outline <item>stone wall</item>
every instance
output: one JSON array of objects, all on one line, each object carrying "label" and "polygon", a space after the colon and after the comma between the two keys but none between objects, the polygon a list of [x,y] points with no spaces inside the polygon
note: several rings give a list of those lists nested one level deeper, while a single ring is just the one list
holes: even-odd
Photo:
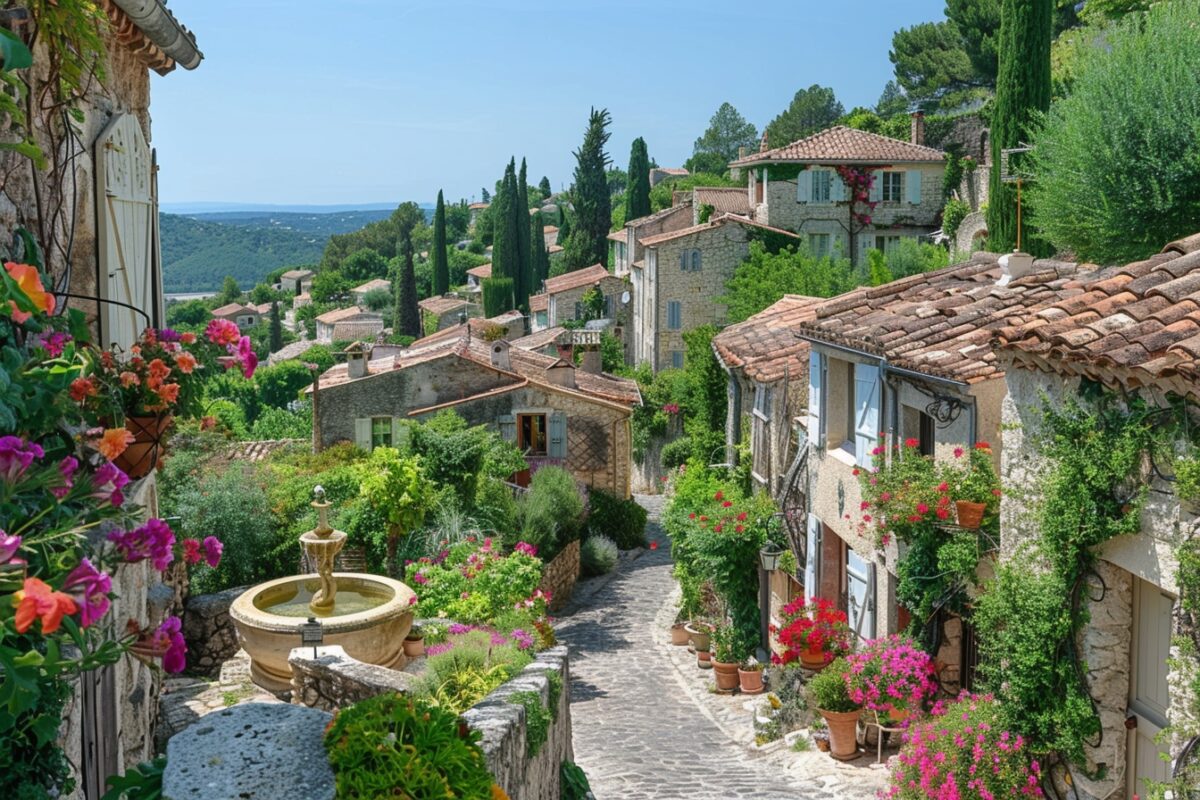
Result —
[{"label": "stone wall", "polygon": [[377,695],[392,692],[408,692],[414,679],[411,674],[363,663],[347,655],[341,646],[331,645],[316,647],[298,647],[292,650],[288,660],[293,673],[292,703],[329,711],[338,709]]},{"label": "stone wall", "polygon": [[240,647],[235,627],[228,613],[232,602],[249,587],[237,587],[217,593],[188,597],[182,618],[182,632],[187,643],[187,663],[189,671],[208,677],[216,677],[220,671],[221,665],[236,653]]},{"label": "stone wall", "polygon": [[[584,295],[591,289],[593,285],[586,285],[558,292],[549,297],[548,326],[559,326],[567,322],[576,320],[576,304],[582,303]],[[621,295],[631,287],[625,279],[611,275],[600,279],[599,283],[600,289],[605,298],[609,298],[615,314],[615,324],[623,326],[628,325],[631,313],[629,306],[622,306],[620,302]]]},{"label": "stone wall", "polygon": [[954,249],[956,253],[964,256],[980,249],[980,244],[987,234],[987,225],[985,213],[979,211],[974,211],[966,216],[960,224],[955,237]]},{"label": "stone wall", "polygon": [[557,611],[563,607],[570,598],[579,575],[581,543],[578,539],[571,542],[544,567],[542,580],[538,588],[551,594],[550,611]]}]

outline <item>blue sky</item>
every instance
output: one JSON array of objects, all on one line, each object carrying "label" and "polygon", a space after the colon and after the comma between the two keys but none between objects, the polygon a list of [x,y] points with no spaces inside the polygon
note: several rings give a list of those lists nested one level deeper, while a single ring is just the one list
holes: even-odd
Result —
[{"label": "blue sky", "polygon": [[449,198],[478,196],[481,185],[491,189],[511,154],[528,157],[531,183],[547,174],[555,190],[567,186],[590,106],[607,107],[614,118],[608,152],[624,167],[633,137],[644,136],[652,156],[662,165],[681,165],[717,107],[727,100],[760,129],[785,107],[797,89],[816,83],[832,86],[845,107],[874,104],[893,71],[887,53],[896,28],[943,18],[943,0],[761,0],[744,4],[703,0],[449,0],[171,0],[170,8],[196,35],[205,58],[197,70],[153,78],[152,94],[153,142],[159,153],[161,198],[166,203],[205,201],[325,204],[413,200],[431,203],[440,187]]}]

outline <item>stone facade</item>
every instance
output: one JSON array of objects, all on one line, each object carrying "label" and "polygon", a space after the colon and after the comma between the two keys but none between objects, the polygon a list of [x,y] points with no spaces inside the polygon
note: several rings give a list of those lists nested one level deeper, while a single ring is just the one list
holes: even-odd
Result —
[{"label": "stone facade", "polygon": [[[584,294],[591,289],[592,284],[569,289],[548,295],[548,309],[545,327],[554,327],[582,319],[582,304]],[[614,319],[618,326],[628,325],[631,312],[629,305],[622,305],[620,299],[623,293],[630,289],[627,281],[612,274],[599,280],[599,287],[605,299],[605,318]]]},{"label": "stone facade", "polygon": [[292,704],[333,711],[376,695],[394,692],[404,693],[410,690],[414,679],[413,674],[363,663],[347,655],[341,645],[314,647],[296,647],[289,656],[289,664],[292,670]]},{"label": "stone facade", "polygon": [[229,615],[230,604],[249,587],[242,586],[211,594],[189,597],[186,601],[182,618],[182,632],[187,643],[187,662],[189,671],[209,677],[215,677],[220,671],[222,664],[234,656],[240,647],[235,627]]},{"label": "stone facade", "polygon": [[618,276],[628,275],[633,263],[643,259],[645,247],[640,242],[646,238],[683,229],[694,225],[694,216],[690,203],[682,200],[674,204],[669,208],[627,223],[622,230],[624,236],[617,239],[610,235],[613,245],[613,260],[615,271]]},{"label": "stone facade", "polygon": [[956,233],[954,248],[955,252],[961,254],[967,254],[978,250],[987,233],[986,215],[980,211],[976,211],[969,214],[962,220]]},{"label": "stone facade", "polygon": [[578,539],[571,542],[544,567],[542,580],[538,588],[551,594],[550,611],[555,612],[561,610],[570,598],[580,573],[580,556],[581,544]]}]

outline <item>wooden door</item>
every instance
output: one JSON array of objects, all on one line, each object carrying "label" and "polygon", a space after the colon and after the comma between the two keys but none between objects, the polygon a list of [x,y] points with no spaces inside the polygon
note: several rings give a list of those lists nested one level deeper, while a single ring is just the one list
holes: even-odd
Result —
[{"label": "wooden door", "polygon": [[1134,579],[1133,637],[1131,642],[1130,713],[1137,718],[1137,725],[1128,735],[1127,770],[1127,797],[1148,795],[1147,781],[1164,782],[1170,780],[1170,762],[1160,756],[1168,750],[1154,740],[1167,725],[1170,701],[1167,680],[1172,614],[1174,599],[1149,582]]}]

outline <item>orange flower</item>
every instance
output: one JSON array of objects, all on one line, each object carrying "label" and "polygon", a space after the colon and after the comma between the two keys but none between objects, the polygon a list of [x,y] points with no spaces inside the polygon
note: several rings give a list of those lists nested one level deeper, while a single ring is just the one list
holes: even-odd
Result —
[{"label": "orange flower", "polygon": [[[38,310],[50,313],[54,311],[56,301],[54,296],[46,291],[42,283],[40,275],[36,267],[29,265],[6,262],[4,266],[10,276]],[[12,319],[18,324],[23,323],[30,318],[32,313],[21,311],[17,308],[15,301],[9,301]]]},{"label": "orange flower", "polygon": [[185,351],[180,353],[176,358],[176,365],[183,374],[191,374],[197,365],[197,361],[194,356]]},{"label": "orange flower", "polygon": [[129,371],[125,371],[120,374],[120,380],[123,387],[127,388],[138,385],[140,383],[140,379],[136,373]]},{"label": "orange flower", "polygon": [[73,401],[81,403],[88,397],[97,395],[97,389],[93,382],[87,378],[76,378],[71,382],[69,390],[70,395]]},{"label": "orange flower", "polygon": [[23,589],[14,593],[13,600],[16,607],[15,624],[18,633],[25,633],[39,617],[42,622],[42,632],[47,635],[58,629],[64,615],[74,614],[77,608],[73,599],[63,592],[53,591],[49,585],[37,578],[25,578]]},{"label": "orange flower", "polygon": [[124,428],[113,428],[105,430],[97,446],[100,453],[110,461],[118,458],[135,439],[132,433]]},{"label": "orange flower", "polygon": [[149,364],[149,374],[152,378],[165,379],[171,372],[170,368],[166,366],[165,362],[159,358],[154,358]]},{"label": "orange flower", "polygon": [[162,387],[154,391],[166,406],[177,401],[180,389],[180,385],[176,383],[170,383],[160,386]]},{"label": "orange flower", "polygon": [[192,344],[196,342],[197,338],[196,334],[189,332],[185,332],[180,335],[180,340],[183,344],[187,345]]}]

